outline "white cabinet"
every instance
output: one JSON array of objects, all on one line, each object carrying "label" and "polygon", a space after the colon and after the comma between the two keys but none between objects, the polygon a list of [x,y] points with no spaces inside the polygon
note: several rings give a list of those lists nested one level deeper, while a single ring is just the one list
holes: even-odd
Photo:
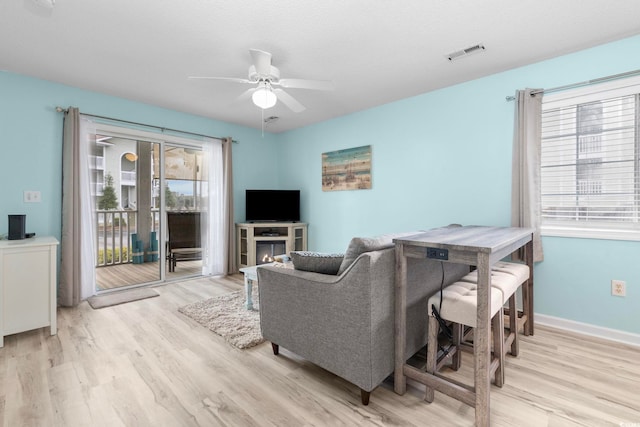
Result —
[{"label": "white cabinet", "polygon": [[51,335],[55,335],[57,331],[56,315],[57,301],[56,283],[57,255],[58,241],[52,237],[37,237],[21,240],[0,241],[0,348],[4,343],[4,336],[39,328],[49,326]]},{"label": "white cabinet", "polygon": [[307,250],[307,224],[298,222],[267,222],[263,223],[236,223],[237,247],[237,263],[239,268],[251,266],[267,261],[261,259],[264,254],[275,255],[286,253],[287,255],[292,251],[303,251]]}]

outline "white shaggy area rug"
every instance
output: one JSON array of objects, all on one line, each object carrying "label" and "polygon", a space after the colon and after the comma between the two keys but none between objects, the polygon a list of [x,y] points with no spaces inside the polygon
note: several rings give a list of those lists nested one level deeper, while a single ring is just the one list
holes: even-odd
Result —
[{"label": "white shaggy area rug", "polygon": [[260,324],[257,286],[254,286],[252,294],[254,310],[246,310],[245,305],[244,291],[238,291],[194,303],[181,307],[179,311],[224,338],[227,342],[240,349],[250,348],[265,341],[260,332]]}]

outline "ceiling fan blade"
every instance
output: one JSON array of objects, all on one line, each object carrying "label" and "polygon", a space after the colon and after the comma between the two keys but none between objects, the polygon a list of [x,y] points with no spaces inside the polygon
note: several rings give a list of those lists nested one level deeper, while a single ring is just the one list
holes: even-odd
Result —
[{"label": "ceiling fan blade", "polygon": [[279,101],[280,101],[284,104],[290,109],[294,112],[298,113],[304,111],[306,108],[299,102],[290,95],[283,90],[278,88],[273,91],[276,95]]},{"label": "ceiling fan blade", "polygon": [[281,86],[287,88],[299,88],[304,89],[319,90],[330,91],[334,89],[334,84],[330,81],[310,80],[302,79],[280,79],[277,83],[273,83]]},{"label": "ceiling fan blade", "polygon": [[253,64],[255,68],[257,73],[264,76],[269,76],[271,71],[271,65],[272,55],[267,52],[255,49],[250,49],[249,51],[252,58]]},{"label": "ceiling fan blade", "polygon": [[258,89],[256,88],[250,88],[244,92],[236,98],[236,102],[242,102],[247,100],[251,98],[252,94]]},{"label": "ceiling fan blade", "polygon": [[212,80],[218,80],[229,81],[239,83],[246,83],[252,84],[256,83],[247,79],[228,77],[222,77],[200,76],[189,76],[188,79],[193,80],[199,79]]}]

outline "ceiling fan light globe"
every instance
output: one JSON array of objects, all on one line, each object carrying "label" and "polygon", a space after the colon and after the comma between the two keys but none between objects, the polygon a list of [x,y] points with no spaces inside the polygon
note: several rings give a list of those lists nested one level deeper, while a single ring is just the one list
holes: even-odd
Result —
[{"label": "ceiling fan light globe", "polygon": [[252,100],[255,105],[263,109],[267,109],[272,107],[276,104],[277,100],[277,96],[270,90],[266,88],[260,88],[252,94]]}]

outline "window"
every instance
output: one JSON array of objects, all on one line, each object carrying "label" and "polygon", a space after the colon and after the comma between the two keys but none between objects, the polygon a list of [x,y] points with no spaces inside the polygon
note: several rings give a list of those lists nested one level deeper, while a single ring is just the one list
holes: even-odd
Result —
[{"label": "window", "polygon": [[640,143],[639,139],[640,79],[635,78],[544,96],[542,108],[541,169],[541,199],[542,235],[640,240]]}]

